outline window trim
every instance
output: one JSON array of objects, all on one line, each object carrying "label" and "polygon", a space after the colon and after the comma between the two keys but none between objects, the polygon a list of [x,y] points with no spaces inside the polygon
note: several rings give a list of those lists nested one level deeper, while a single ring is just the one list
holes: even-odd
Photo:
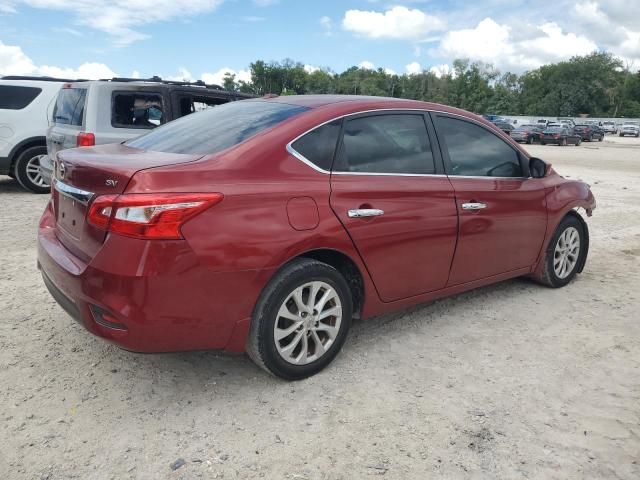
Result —
[{"label": "window trim", "polygon": [[[316,171],[324,174],[333,175],[383,176],[414,177],[447,177],[444,170],[443,159],[440,151],[440,147],[436,137],[434,138],[435,132],[429,116],[430,110],[425,109],[405,108],[388,108],[384,109],[374,109],[340,115],[325,121],[310,128],[287,143],[285,147],[286,151],[293,156]],[[342,144],[345,123],[348,119],[371,116],[385,115],[386,114],[407,114],[422,115],[426,131],[429,140],[434,162],[435,169],[435,173],[431,174],[397,173],[369,172],[349,172],[333,171],[333,164]],[[292,145],[299,139],[312,131],[336,120],[342,120],[341,132],[334,153],[334,157],[332,163],[332,170],[328,171],[321,168],[316,165],[299,152],[294,149]]]},{"label": "window trim", "polygon": [[[443,162],[445,166],[445,173],[452,178],[480,179],[491,180],[525,180],[531,178],[528,166],[528,158],[523,155],[520,150],[513,146],[496,132],[479,122],[466,116],[454,114],[448,112],[430,111],[431,115],[442,154]],[[515,152],[522,170],[522,175],[513,177],[495,176],[489,176],[457,175],[451,173],[452,167],[446,142],[438,133],[439,129],[438,122],[438,117],[447,117],[473,124],[483,129],[487,132],[494,135],[497,139],[501,141]]]},{"label": "window trim", "polygon": [[[166,103],[164,95],[161,91],[133,90],[114,90],[111,92],[110,125],[112,128],[150,131],[159,126],[168,123],[166,119],[167,114],[166,111]],[[119,94],[133,94],[156,95],[160,97],[162,103],[163,121],[158,125],[154,127],[149,127],[120,124],[114,121],[115,96]]]}]

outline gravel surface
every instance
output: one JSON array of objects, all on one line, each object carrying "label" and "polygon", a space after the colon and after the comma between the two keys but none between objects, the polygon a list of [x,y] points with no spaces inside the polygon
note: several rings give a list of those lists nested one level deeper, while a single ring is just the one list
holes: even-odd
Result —
[{"label": "gravel surface", "polygon": [[0,477],[4,479],[180,479],[202,478],[347,479],[384,477],[390,479],[438,478],[639,479],[640,473],[640,140],[614,137],[603,142],[573,147],[531,146],[529,151],[551,161],[559,172],[591,183],[599,205],[590,221],[592,248],[584,273],[565,289],[551,290],[521,278],[369,321],[356,323],[341,355],[322,374],[298,383],[287,383],[264,374],[245,357],[209,352],[151,355],[128,353],[91,336],[63,312],[46,292],[35,266],[35,230],[47,198],[23,192],[9,177],[0,177],[0,243],[4,256],[0,277]]}]

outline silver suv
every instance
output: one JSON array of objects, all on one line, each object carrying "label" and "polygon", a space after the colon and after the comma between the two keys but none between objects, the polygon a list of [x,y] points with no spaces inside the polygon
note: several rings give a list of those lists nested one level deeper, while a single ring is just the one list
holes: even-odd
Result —
[{"label": "silver suv", "polygon": [[64,84],[58,95],[52,114],[51,125],[47,133],[48,158],[41,161],[41,170],[46,181],[50,182],[57,152],[70,148],[122,142],[141,135],[147,131],[172,120],[200,110],[233,101],[251,97],[251,95],[235,92],[230,92],[217,85],[207,85],[200,81],[195,83],[164,81],[157,77],[145,80],[116,78],[109,80],[75,82]]}]

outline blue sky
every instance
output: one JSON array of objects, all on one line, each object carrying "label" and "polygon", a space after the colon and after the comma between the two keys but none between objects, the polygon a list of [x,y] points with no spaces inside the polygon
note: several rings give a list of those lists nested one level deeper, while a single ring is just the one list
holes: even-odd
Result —
[{"label": "blue sky", "polygon": [[191,0],[187,2],[166,0],[0,0],[0,74],[62,74],[99,77],[107,74],[199,78],[218,80],[226,68],[245,77],[249,63],[257,59],[272,60],[291,58],[314,68],[325,67],[341,71],[353,65],[389,69],[398,73],[413,73],[426,69],[445,71],[454,59],[464,57],[491,63],[502,70],[521,71],[599,49],[611,51],[636,69],[640,64],[640,9],[628,10],[629,0],[556,0],[552,9],[542,8],[539,1],[511,0],[458,1],[412,0],[389,2],[382,0]]}]

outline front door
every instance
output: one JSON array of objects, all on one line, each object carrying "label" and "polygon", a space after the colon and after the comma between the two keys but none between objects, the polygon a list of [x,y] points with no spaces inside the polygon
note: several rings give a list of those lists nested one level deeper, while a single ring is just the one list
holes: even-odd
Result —
[{"label": "front door", "polygon": [[458,220],[453,188],[443,171],[440,155],[432,145],[427,127],[428,117],[419,112],[378,113],[350,117],[344,121],[343,134],[331,176],[331,206],[351,237],[366,265],[381,299],[388,302],[440,289],[446,285],[455,247]]},{"label": "front door", "polygon": [[469,120],[443,114],[433,114],[438,138],[443,154],[446,169],[454,189],[460,222],[457,246],[447,285],[452,286],[532,266],[538,257],[545,235],[547,219],[544,187],[539,179],[528,178],[528,168],[518,150],[484,125]]}]

